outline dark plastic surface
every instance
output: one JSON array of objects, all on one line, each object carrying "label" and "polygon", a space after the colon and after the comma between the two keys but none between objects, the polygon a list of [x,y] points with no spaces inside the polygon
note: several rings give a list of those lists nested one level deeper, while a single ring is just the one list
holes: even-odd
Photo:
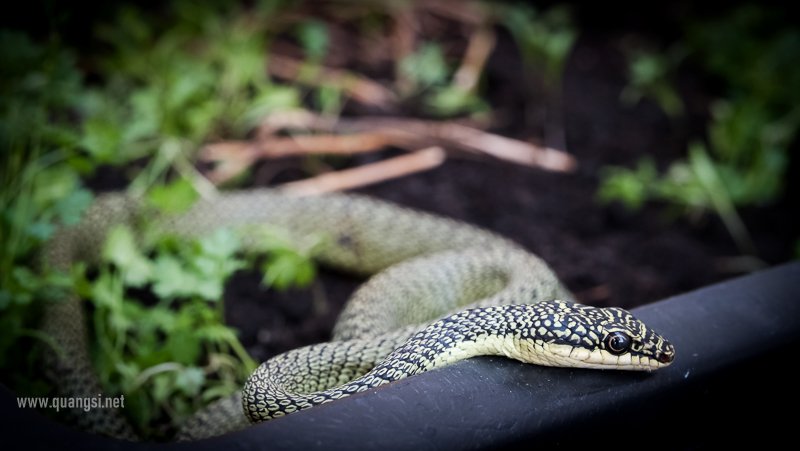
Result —
[{"label": "dark plastic surface", "polygon": [[480,449],[588,446],[627,449],[705,449],[754,442],[761,446],[793,439],[798,399],[798,357],[800,353],[800,261],[632,310],[633,314],[670,340],[676,348],[676,359],[670,367],[651,373],[561,369],[528,365],[497,357],[479,357],[410,378],[358,395],[268,422],[234,434],[189,444],[134,444],[93,437],[53,423],[31,409],[19,409],[12,393],[3,387],[0,391],[0,426],[4,444],[27,449],[139,449],[150,448],[175,449],[384,449]]}]

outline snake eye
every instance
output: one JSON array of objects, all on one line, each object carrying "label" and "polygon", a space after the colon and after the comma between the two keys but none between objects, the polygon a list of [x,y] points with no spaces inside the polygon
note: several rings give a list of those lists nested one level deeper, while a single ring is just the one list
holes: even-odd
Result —
[{"label": "snake eye", "polygon": [[613,332],[606,338],[605,343],[607,350],[611,353],[615,355],[620,355],[625,353],[631,348],[632,342],[631,338],[628,335],[621,332]]}]

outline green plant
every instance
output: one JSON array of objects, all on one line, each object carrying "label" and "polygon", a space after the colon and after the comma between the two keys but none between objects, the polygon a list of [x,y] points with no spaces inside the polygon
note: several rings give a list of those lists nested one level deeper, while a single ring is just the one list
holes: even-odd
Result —
[{"label": "green plant", "polygon": [[[249,20],[234,8],[173,2],[167,20],[148,18],[133,7],[123,7],[116,22],[99,28],[97,35],[112,47],[109,54],[83,56],[102,81],[86,85],[71,53],[55,39],[46,44],[35,43],[23,33],[0,30],[0,138],[2,171],[0,217],[0,330],[0,375],[21,395],[47,394],[50,385],[42,380],[38,352],[31,352],[30,337],[60,352],[52,338],[35,329],[44,302],[60,299],[66,291],[75,289],[95,303],[93,318],[96,364],[109,393],[129,393],[134,420],[144,431],[154,432],[146,423],[152,419],[178,422],[192,410],[234,389],[253,366],[232,330],[224,326],[221,300],[222,284],[232,271],[256,261],[255,257],[239,258],[236,231],[222,232],[191,244],[168,238],[150,238],[143,249],[132,245],[132,230],[114,229],[96,278],[85,278],[86,267],[76,266],[71,274],[58,273],[37,257],[41,248],[59,227],[77,224],[94,195],[82,187],[82,177],[91,175],[100,164],[125,167],[131,182],[129,190],[165,214],[182,211],[200,196],[215,190],[196,174],[191,155],[203,141],[219,136],[241,135],[268,112],[300,105],[297,89],[270,83],[263,66],[266,38],[262,22]],[[295,252],[287,244],[273,252],[264,267],[275,287],[307,283],[315,271],[309,260],[313,249]],[[152,308],[131,297],[130,290],[147,287],[162,298]],[[175,183],[166,184],[176,171],[180,176]]]},{"label": "green plant", "polygon": [[660,200],[680,207],[692,217],[697,217],[709,208],[715,210],[721,218],[742,252],[751,255],[755,255],[755,248],[726,188],[716,166],[709,156],[705,146],[698,141],[690,145],[688,161],[677,161],[672,164],[665,175],[660,178],[651,157],[640,158],[636,171],[618,167],[605,167],[600,171],[603,181],[598,192],[598,199],[605,204],[615,200],[621,201],[629,210],[639,210],[647,200]]},{"label": "green plant", "polygon": [[[674,162],[663,176],[657,176],[651,164],[644,160],[636,171],[620,168],[606,168],[598,195],[604,203],[618,198],[632,208],[639,208],[647,199],[658,199],[689,207],[695,213],[705,210],[715,211],[722,219],[743,254],[756,255],[756,250],[735,208],[750,205],[760,206],[774,201],[781,192],[788,164],[788,150],[800,127],[800,68],[794,63],[800,48],[800,28],[781,25],[781,18],[775,10],[754,5],[736,7],[730,14],[715,21],[692,22],[688,24],[684,43],[690,55],[705,65],[708,71],[726,81],[729,96],[712,104],[707,136],[709,152],[703,144],[695,143],[689,146],[689,159]],[[656,75],[649,86],[666,86]],[[664,69],[650,71],[655,75],[664,74]]]},{"label": "green plant", "polygon": [[450,116],[461,113],[468,113],[473,114],[487,111],[489,107],[475,92],[462,89],[448,82],[453,76],[453,71],[446,62],[440,45],[433,42],[426,42],[414,53],[404,58],[400,63],[400,72],[406,80],[410,82],[406,88],[406,95],[410,95],[423,92],[423,102],[430,112],[440,116]]},{"label": "green plant", "polygon": [[[309,245],[298,251],[286,237],[272,229],[260,228],[248,231],[261,237],[257,244],[249,248],[247,258],[242,258],[241,240],[236,230],[219,229],[209,237],[188,241],[153,231],[151,221],[146,216],[140,219],[140,232],[122,224],[111,229],[103,250],[103,261],[94,280],[79,278],[76,284],[95,307],[92,321],[95,340],[92,357],[103,386],[112,395],[124,395],[129,404],[125,411],[145,437],[163,437],[164,427],[153,428],[152,424],[177,425],[210,402],[239,390],[256,365],[239,342],[235,330],[225,325],[223,290],[225,282],[235,271],[252,267],[258,260],[254,252],[268,252],[268,257],[262,266],[265,285],[283,289],[296,285],[307,285],[313,280],[315,268],[311,260],[319,240],[309,236]],[[172,212],[180,212],[191,206],[196,197],[186,193],[192,186],[185,181],[179,180],[172,184],[153,191],[147,196],[149,205],[167,205]],[[131,289],[149,289],[157,298],[155,305],[147,306],[140,300],[131,296]]]},{"label": "green plant", "polygon": [[[94,168],[81,162],[82,156],[78,146],[80,136],[76,133],[71,114],[82,92],[80,73],[76,70],[73,54],[54,45],[39,45],[20,32],[0,30],[0,192],[0,331],[0,373],[7,375],[20,394],[41,394],[47,391],[47,384],[39,377],[37,353],[26,352],[29,346],[21,346],[25,339],[32,338],[56,349],[51,338],[36,330],[39,304],[35,301],[55,299],[72,286],[71,275],[52,270],[37,259],[37,251],[43,243],[50,239],[58,227],[78,223],[82,212],[92,201],[92,194],[81,187],[80,173]],[[26,373],[16,373],[15,368],[26,368]]]},{"label": "green plant", "polygon": [[635,105],[643,97],[649,97],[654,99],[668,116],[675,117],[683,114],[684,110],[683,101],[674,89],[675,70],[684,57],[685,52],[681,45],[675,45],[663,54],[649,51],[643,49],[627,50],[626,55],[628,61],[630,76],[629,84],[623,90],[620,96],[622,103],[629,106]]},{"label": "green plant", "polygon": [[510,4],[500,8],[499,13],[502,23],[509,29],[519,47],[526,64],[544,68],[545,77],[548,84],[560,83],[564,63],[572,47],[577,36],[577,32],[573,26],[569,9],[564,6],[551,7],[547,11],[541,12],[526,4]]},{"label": "green plant", "polygon": [[265,68],[265,48],[268,38],[261,22],[249,20],[236,8],[194,7],[185,2],[174,2],[175,24],[159,31],[150,19],[131,7],[121,9],[118,23],[98,27],[98,36],[110,44],[114,51],[98,60],[98,66],[109,83],[85,102],[86,128],[89,143],[97,143],[95,155],[113,155],[115,165],[146,156],[152,156],[147,167],[136,175],[130,189],[140,195],[155,183],[163,183],[170,167],[177,170],[201,192],[207,193],[209,189],[197,175],[190,162],[194,153],[204,141],[223,136],[242,136],[266,114],[275,110],[295,108],[299,105],[299,95],[295,88],[275,85],[268,79]]},{"label": "green plant", "polygon": [[[113,395],[124,394],[130,401],[130,408],[125,411],[149,437],[155,432],[147,427],[151,421],[168,418],[172,424],[179,423],[203,405],[237,390],[255,366],[237,339],[234,331],[225,325],[222,293],[224,281],[236,270],[244,267],[244,261],[234,257],[240,246],[237,236],[228,230],[219,230],[209,237],[189,243],[160,235],[155,245],[155,258],[149,259],[135,241],[133,230],[124,226],[118,226],[111,230],[103,252],[103,262],[95,281],[82,281],[88,292],[82,293],[95,304],[93,319],[96,346],[92,355],[103,386]],[[126,288],[141,288],[149,284],[159,300],[155,306],[147,307],[127,294]]]}]

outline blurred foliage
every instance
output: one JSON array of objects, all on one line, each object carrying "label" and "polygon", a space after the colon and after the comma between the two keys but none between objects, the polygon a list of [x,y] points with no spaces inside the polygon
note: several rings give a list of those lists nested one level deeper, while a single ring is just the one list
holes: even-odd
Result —
[{"label": "blurred foliage", "polygon": [[408,56],[400,61],[400,71],[403,75],[416,82],[416,89],[424,89],[437,84],[442,84],[446,82],[450,71],[444,59],[444,55],[439,44],[431,42],[426,42],[420,47],[418,51]]},{"label": "blurred foliage", "polygon": [[532,6],[524,3],[513,3],[499,6],[499,14],[501,21],[508,29],[514,37],[526,64],[544,67],[547,82],[551,84],[560,83],[565,61],[571,50],[578,34],[572,23],[571,14],[567,6],[553,6],[542,13]]},{"label": "blurred foliage", "polygon": [[76,133],[72,113],[79,100],[82,78],[71,53],[52,45],[39,45],[20,32],[0,30],[0,168],[2,174],[0,181],[0,323],[0,369],[4,374],[15,367],[25,368],[26,373],[9,372],[9,377],[22,394],[46,395],[49,387],[40,379],[26,377],[38,370],[38,354],[28,352],[19,345],[20,341],[32,338],[53,346],[53,339],[36,330],[39,309],[35,299],[55,300],[72,286],[72,278],[68,275],[41,266],[36,257],[36,250],[52,236],[58,227],[73,225],[79,221],[81,213],[92,201],[92,194],[81,187],[79,169],[84,169],[79,148],[80,136]]},{"label": "blurred foliage", "polygon": [[109,81],[102,91],[87,99],[84,110],[88,117],[84,124],[87,142],[96,143],[92,152],[99,158],[114,155],[118,164],[143,156],[156,155],[133,183],[132,190],[142,192],[158,181],[163,181],[169,167],[175,167],[187,180],[196,178],[189,163],[193,152],[207,139],[223,136],[243,136],[263,115],[273,111],[297,106],[299,96],[292,88],[271,83],[265,71],[264,59],[267,36],[257,17],[251,20],[234,6],[219,6],[215,2],[199,7],[189,2],[177,1],[173,3],[174,23],[163,31],[155,29],[154,21],[131,7],[121,8],[118,23],[98,27],[97,35],[114,49],[97,62],[101,75]]},{"label": "blurred foliage", "polygon": [[638,103],[642,97],[648,97],[654,99],[668,116],[675,117],[682,115],[684,111],[683,101],[675,90],[676,71],[678,66],[685,56],[685,51],[681,45],[675,45],[663,54],[642,49],[627,50],[626,55],[628,60],[630,76],[629,84],[623,89],[620,99],[626,106],[632,106]]},{"label": "blurred foliage", "polygon": [[451,65],[447,63],[440,44],[433,42],[424,42],[416,52],[406,57],[399,62],[399,71],[407,82],[406,97],[423,92],[423,102],[428,111],[438,116],[445,117],[461,114],[478,114],[487,112],[491,107],[474,92],[462,89],[450,83],[455,71]]},{"label": "blurred foliage", "polygon": [[[754,255],[756,251],[736,211],[736,207],[752,205],[761,206],[774,201],[781,193],[788,164],[788,151],[800,125],[800,67],[795,63],[800,51],[800,28],[784,25],[778,11],[765,6],[741,5],[727,15],[711,21],[688,20],[683,43],[690,57],[725,81],[728,95],[712,104],[707,140],[710,152],[701,143],[689,146],[689,159],[674,162],[663,176],[658,176],[648,159],[642,159],[637,170],[607,168],[598,194],[601,201],[622,200],[629,208],[636,209],[649,199],[663,200],[693,211],[712,210],[719,214],[743,253]],[[670,75],[681,51],[665,56],[639,53],[631,59],[631,83],[623,94],[631,99],[646,95],[655,98],[669,115],[684,109],[676,107]]]},{"label": "blurred foliage", "polygon": [[[58,301],[70,289],[93,301],[94,363],[109,394],[124,394],[132,400],[126,412],[145,433],[159,435],[165,430],[147,427],[151,420],[176,424],[198,408],[239,388],[254,366],[231,329],[225,326],[221,287],[234,270],[257,264],[255,256],[241,259],[238,232],[222,230],[205,239],[187,243],[170,237],[150,237],[148,242],[135,242],[133,230],[117,228],[109,236],[96,278],[87,278],[84,266],[76,266],[71,274],[58,273],[38,258],[38,251],[60,226],[76,225],[94,197],[81,183],[102,165],[123,166],[132,181],[129,190],[165,215],[187,209],[208,187],[194,169],[192,153],[206,140],[222,136],[243,136],[264,114],[300,105],[297,88],[272,84],[265,72],[266,22],[276,7],[272,2],[260,2],[250,15],[224,2],[196,4],[181,0],[171,2],[167,15],[148,16],[131,6],[122,6],[116,21],[99,25],[95,35],[109,46],[106,53],[83,56],[82,67],[92,67],[92,82],[86,82],[73,54],[56,39],[36,43],[23,32],[0,29],[0,138],[2,170],[0,242],[3,247],[0,265],[0,375],[22,396],[46,396],[51,388],[42,378],[40,355],[26,340],[34,339],[61,351],[51,338],[36,329],[43,302]],[[262,265],[266,282],[280,288],[308,284],[315,274],[312,246],[295,251],[289,244],[270,245],[267,232],[260,250],[273,253]],[[151,308],[129,295],[135,288],[149,290],[161,300]],[[309,46],[319,46],[319,32],[309,31]]]},{"label": "blurred foliage", "polygon": [[[169,415],[171,423],[179,423],[207,402],[236,391],[255,367],[231,329],[225,326],[222,305],[223,282],[236,270],[244,267],[244,262],[234,255],[239,249],[239,240],[231,230],[219,230],[210,237],[188,244],[162,236],[156,244],[153,259],[148,258],[149,247],[142,247],[136,242],[133,231],[125,226],[118,226],[110,231],[103,253],[103,261],[95,281],[81,280],[79,286],[87,287],[82,296],[91,299],[94,305],[93,319],[95,339],[92,354],[101,382],[111,396],[124,394],[129,404],[124,411],[146,435],[152,437],[158,430],[148,430],[149,423]],[[125,288],[142,288],[149,284],[159,300],[155,306],[145,307],[139,300],[129,297]],[[197,365],[204,355],[209,363],[202,368]]]}]

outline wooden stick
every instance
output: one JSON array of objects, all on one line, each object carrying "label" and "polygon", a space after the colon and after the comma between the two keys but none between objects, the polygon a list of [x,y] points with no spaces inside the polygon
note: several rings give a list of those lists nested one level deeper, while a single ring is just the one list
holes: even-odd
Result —
[{"label": "wooden stick", "polygon": [[356,188],[430,169],[439,166],[445,159],[445,151],[440,147],[434,146],[405,155],[345,170],[327,173],[309,179],[283,184],[278,187],[294,195],[310,195]]},{"label": "wooden stick", "polygon": [[470,37],[469,43],[459,68],[453,78],[453,85],[463,91],[468,92],[473,91],[477,85],[479,79],[485,65],[495,45],[495,36],[493,30],[489,27],[479,27]]},{"label": "wooden stick", "polygon": [[301,136],[282,138],[272,138],[255,141],[229,141],[210,144],[204,147],[197,156],[200,161],[221,163],[207,174],[208,179],[216,185],[229,180],[245,170],[259,159],[265,159],[307,154],[349,154],[362,153],[377,150],[390,145],[403,146],[409,139],[397,134],[385,133],[362,133],[364,134],[344,135]]},{"label": "wooden stick", "polygon": [[349,96],[355,100],[365,104],[377,106],[385,110],[389,109],[396,101],[394,93],[382,85],[366,78],[348,71],[320,66],[314,78],[300,76],[304,68],[302,61],[273,53],[269,56],[268,65],[269,73],[278,77],[297,81],[315,86],[332,86],[341,89]]},{"label": "wooden stick", "polygon": [[558,172],[573,172],[577,167],[577,160],[571,155],[565,152],[502,136],[452,122],[441,122],[396,118],[375,118],[366,117],[357,119],[341,119],[335,128],[339,130],[377,130],[387,134],[396,134],[406,140],[416,137],[426,137],[436,139],[441,146],[454,146],[468,151],[485,153],[507,161]]},{"label": "wooden stick", "polygon": [[483,131],[453,123],[449,123],[439,129],[439,136],[459,144],[464,148],[482,152],[507,161],[557,172],[574,172],[577,167],[577,160],[570,154],[546,147],[542,147],[526,142]]},{"label": "wooden stick", "polygon": [[[453,122],[422,121],[413,119],[364,117],[355,119],[340,119],[337,123],[329,119],[306,112],[302,114],[294,114],[277,120],[267,119],[257,135],[268,137],[249,142],[229,141],[207,145],[200,153],[199,159],[203,161],[222,161],[220,165],[207,176],[215,185],[228,180],[262,158],[315,153],[351,154],[376,150],[389,145],[410,149],[424,147],[436,144],[447,147],[453,147],[472,152],[480,152],[511,162],[558,172],[573,172],[577,167],[577,160],[567,153],[490,133],[478,129]],[[350,135],[299,136],[284,138],[274,138],[271,134],[282,127],[295,127],[317,130],[345,132]]]},{"label": "wooden stick", "polygon": [[252,162],[257,159],[270,158],[307,154],[353,154],[367,152],[380,149],[388,145],[394,145],[403,141],[399,135],[387,133],[363,133],[350,135],[326,135],[306,136],[300,135],[292,137],[274,138],[250,142],[238,141],[227,141],[207,145],[201,152],[199,158],[204,161],[214,161],[231,158],[246,159]]},{"label": "wooden stick", "polygon": [[324,130],[329,132],[350,133],[372,133],[392,136],[385,139],[393,145],[406,148],[413,146],[419,147],[434,144],[446,147],[453,147],[472,152],[481,152],[507,161],[557,172],[574,172],[579,164],[576,159],[568,153],[491,133],[472,127],[453,122],[428,121],[402,118],[380,117],[343,118],[334,123],[329,118],[308,114],[300,116],[302,127],[314,130]]}]

